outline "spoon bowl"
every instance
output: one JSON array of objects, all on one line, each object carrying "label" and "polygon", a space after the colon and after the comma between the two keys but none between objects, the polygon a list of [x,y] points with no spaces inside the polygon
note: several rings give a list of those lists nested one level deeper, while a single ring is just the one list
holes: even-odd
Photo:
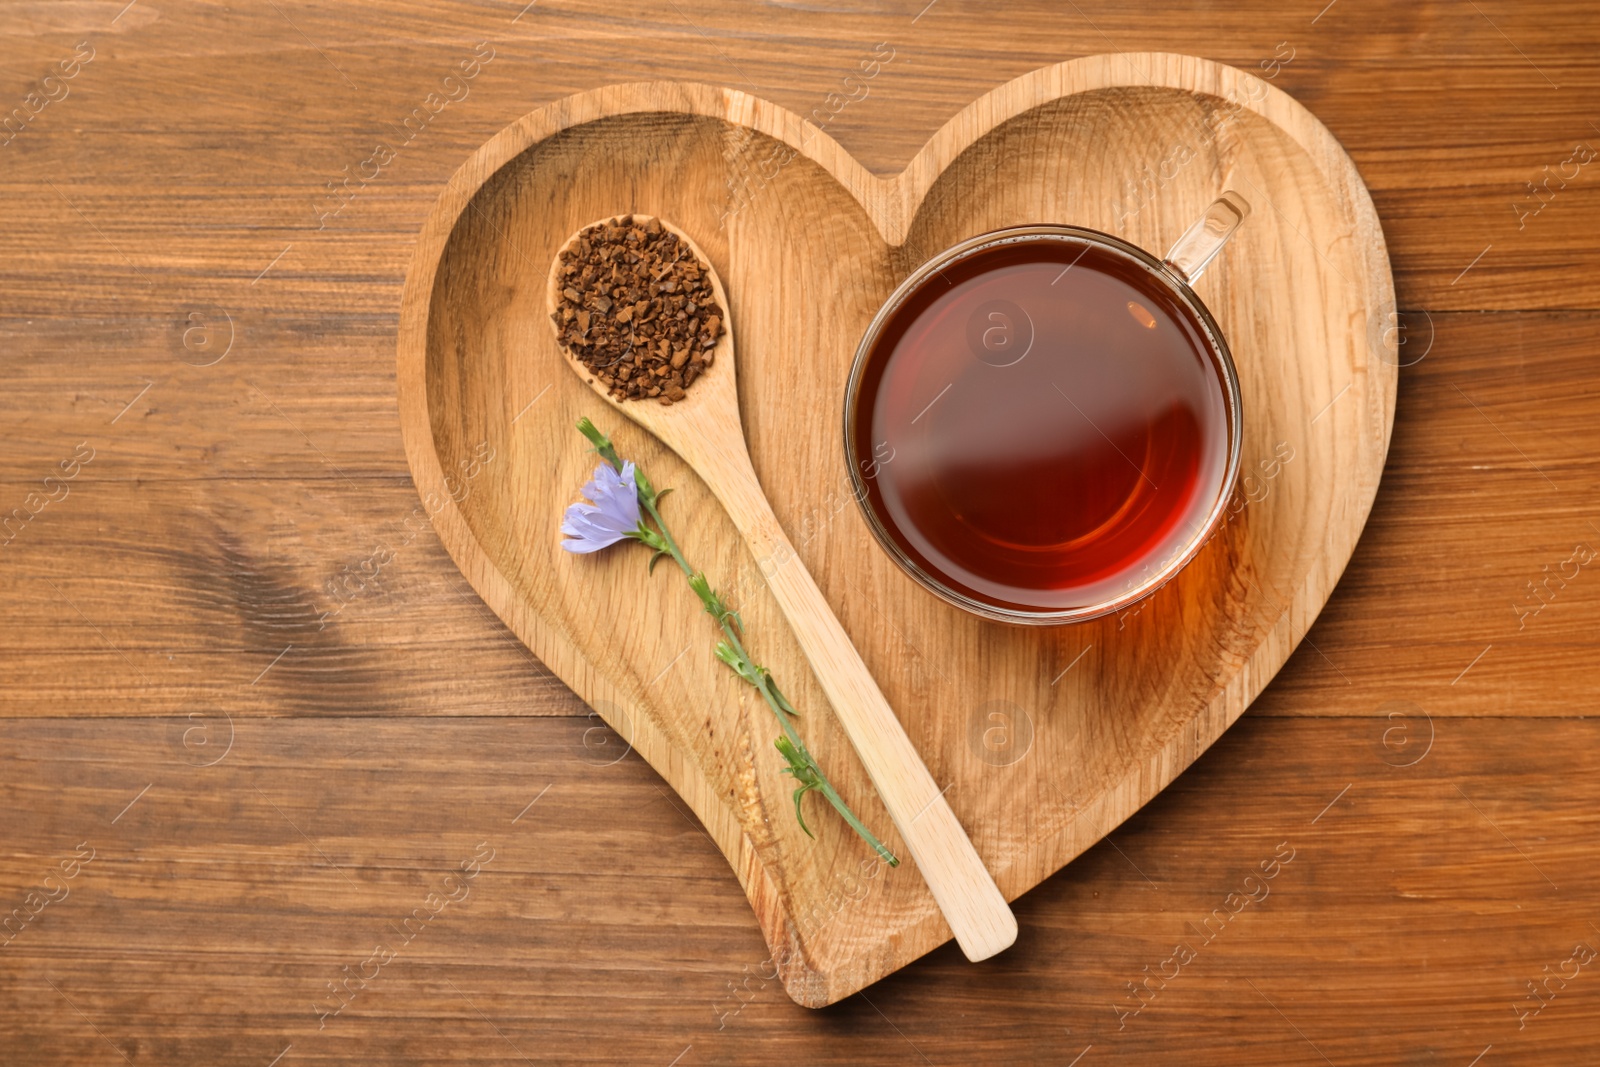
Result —
[{"label": "spoon bowl", "polygon": [[[732,325],[727,313],[729,305],[724,288],[706,256],[688,236],[663,220],[653,219],[674,235],[703,263],[726,328],[711,350],[710,366],[686,389],[684,398],[666,406],[653,398],[618,400],[605,385],[565,344],[559,344],[565,361],[608,405],[657,437],[705,478],[701,465],[729,448],[735,452],[733,467],[750,466],[739,414]],[[553,261],[547,284],[547,308],[553,314],[558,310],[563,286],[560,274],[561,254],[575,247],[583,233],[612,220],[604,219],[581,228],[565,242]],[[651,216],[633,215],[636,224],[652,221]],[[706,479],[720,500],[716,484]]]}]

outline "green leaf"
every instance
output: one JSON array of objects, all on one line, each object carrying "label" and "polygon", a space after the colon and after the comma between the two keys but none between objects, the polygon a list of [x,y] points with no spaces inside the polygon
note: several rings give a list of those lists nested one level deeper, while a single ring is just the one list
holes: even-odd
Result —
[{"label": "green leaf", "polygon": [[661,535],[651,528],[641,519],[635,530],[629,532],[626,536],[637,540],[653,549],[658,553],[664,553],[668,551],[666,544]]},{"label": "green leaf", "polygon": [[763,667],[763,672],[766,677],[768,685],[773,696],[781,708],[790,715],[800,717],[799,713],[779,690],[775,681]]},{"label": "green leaf", "polygon": [[715,648],[715,653],[719,659],[731,668],[742,678],[749,681],[746,671],[746,661],[725,641],[719,641]]},{"label": "green leaf", "polygon": [[803,831],[810,837],[814,839],[815,835],[810,831],[803,817],[801,806],[801,799],[807,791],[816,788],[815,786],[800,786],[793,791],[793,798],[796,818]]},{"label": "green leaf", "polygon": [[661,495],[656,492],[648,478],[636,465],[634,469],[634,476],[636,491],[642,505],[648,509],[654,509]]},{"label": "green leaf", "polygon": [[697,572],[689,577],[688,581],[690,586],[704,606],[706,611],[710,614],[721,624],[731,613],[720,597],[711,587],[703,573]]},{"label": "green leaf", "polygon": [[820,772],[807,756],[801,754],[786,736],[780,736],[774,741],[775,746],[790,764],[782,772],[795,778],[799,784],[793,792],[793,799],[797,821],[808,837],[814,838],[803,817],[801,802],[804,795],[809,791],[821,788]]},{"label": "green leaf", "polygon": [[789,765],[783,772],[791,775],[803,784],[811,788],[820,787],[820,773],[808,753],[802,751],[784,734],[775,739],[774,745],[785,758]]},{"label": "green leaf", "polygon": [[579,418],[577,425],[578,430],[594,445],[595,451],[601,455],[614,469],[620,472],[623,468],[623,464],[618,456],[610,439],[600,431],[594,425],[585,415]]}]

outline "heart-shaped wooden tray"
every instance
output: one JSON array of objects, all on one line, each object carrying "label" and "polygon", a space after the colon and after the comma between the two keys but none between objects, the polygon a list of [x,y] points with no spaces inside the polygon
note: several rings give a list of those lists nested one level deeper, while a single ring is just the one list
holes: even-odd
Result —
[{"label": "heart-shaped wooden tray", "polygon": [[[939,945],[951,935],[913,864],[889,870],[816,796],[806,800],[814,841],[797,827],[768,709],[713,656],[714,626],[670,566],[646,576],[645,550],[631,543],[579,558],[559,549],[558,521],[597,461],[572,424],[587,413],[660,485],[677,488],[665,509],[688,556],[741,608],[753,648],[805,715],[800,729],[845,798],[896,849],[899,839],[728,518],[678,458],[603,406],[560,359],[545,312],[545,276],[553,254],[576,227],[615,213],[656,213],[692,235],[725,281],[736,339],[741,405],[755,466],[776,512],[1008,898],[1021,895],[1098,840],[1171,782],[1245,710],[1309,628],[1346,564],[1371,506],[1386,454],[1397,384],[1391,270],[1372,202],[1350,160],[1326,128],[1290,97],[1250,74],[1190,56],[1118,53],[1041,68],[993,91],[954,116],[895,178],[874,177],[824,133],[788,111],[735,90],[682,83],[625,84],[576,95],[536,111],[498,133],[455,174],[423,228],[405,289],[398,343],[400,416],[412,472],[446,547],[474,587],[523,642],[657,769],[698,815],[743,884],[788,993],[805,1006],[833,1003]],[[933,253],[984,230],[1032,222],[1075,223],[1119,235],[1159,254],[1227,187],[1244,194],[1254,212],[1197,289],[1228,335],[1243,383],[1243,476],[1226,526],[1173,582],[1126,614],[1066,628],[1015,628],[966,616],[919,588],[876,545],[850,496],[841,436],[841,401],[852,353],[870,317],[901,279]]]}]

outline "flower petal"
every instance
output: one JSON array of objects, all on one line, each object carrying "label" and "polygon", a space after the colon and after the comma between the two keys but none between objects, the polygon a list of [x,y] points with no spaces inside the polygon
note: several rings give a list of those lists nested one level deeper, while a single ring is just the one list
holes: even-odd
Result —
[{"label": "flower petal", "polygon": [[578,553],[592,552],[623,540],[638,528],[640,521],[640,509],[633,464],[627,461],[620,472],[603,463],[597,466],[590,480],[581,491],[585,499],[570,505],[564,514],[560,532],[569,536],[561,543],[564,549]]},{"label": "flower petal", "polygon": [[580,538],[564,538],[561,542],[561,546],[569,552],[583,554],[591,553],[607,547],[616,541],[597,541]]},{"label": "flower petal", "polygon": [[568,535],[605,543],[614,543],[626,536],[626,532],[612,529],[595,523],[590,515],[574,515],[561,525],[562,532]]},{"label": "flower petal", "polygon": [[605,463],[597,467],[591,480],[583,489],[583,495],[591,501],[595,507],[612,519],[619,527],[631,530],[639,524],[639,506],[632,462],[627,462],[620,473]]},{"label": "flower petal", "polygon": [[566,521],[598,534],[623,536],[636,530],[637,524],[625,525],[623,521],[590,504],[580,503],[569,506]]},{"label": "flower petal", "polygon": [[628,531],[616,529],[608,518],[600,515],[592,505],[581,502],[568,506],[560,531],[573,539],[562,542],[569,551],[591,552],[618,542],[626,537]]}]

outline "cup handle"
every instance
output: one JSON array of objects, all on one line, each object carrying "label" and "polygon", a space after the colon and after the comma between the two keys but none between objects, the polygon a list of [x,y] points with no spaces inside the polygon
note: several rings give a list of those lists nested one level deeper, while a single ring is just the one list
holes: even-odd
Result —
[{"label": "cup handle", "polygon": [[1186,284],[1193,285],[1228,241],[1251,210],[1248,202],[1236,192],[1227,190],[1209,206],[1205,213],[1175,242],[1163,260]]}]

